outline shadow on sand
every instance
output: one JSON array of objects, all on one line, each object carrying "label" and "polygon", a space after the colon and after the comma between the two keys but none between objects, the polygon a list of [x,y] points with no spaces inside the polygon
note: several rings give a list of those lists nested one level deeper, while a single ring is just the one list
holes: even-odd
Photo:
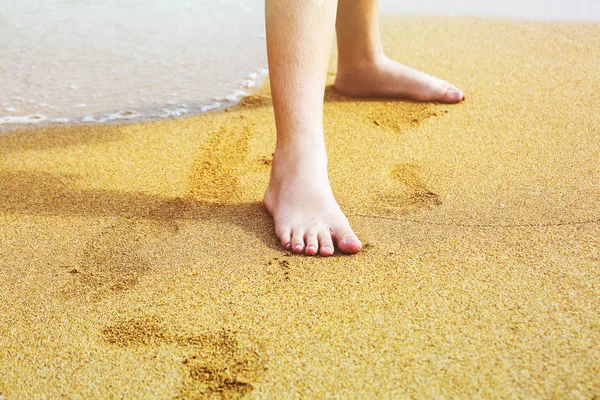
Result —
[{"label": "shadow on sand", "polygon": [[151,194],[102,190],[82,190],[77,188],[77,177],[73,175],[62,175],[39,172],[11,172],[1,171],[0,176],[0,205],[2,214],[18,214],[52,216],[109,217],[133,218],[161,222],[167,224],[185,220],[201,220],[235,224],[251,235],[258,238],[271,248],[281,250],[280,244],[273,233],[273,221],[260,202],[229,204],[221,204],[180,197],[169,198]]}]

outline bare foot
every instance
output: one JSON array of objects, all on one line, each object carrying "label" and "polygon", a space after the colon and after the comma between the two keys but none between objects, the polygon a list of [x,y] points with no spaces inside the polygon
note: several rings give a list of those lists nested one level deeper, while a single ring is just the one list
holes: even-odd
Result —
[{"label": "bare foot", "polygon": [[463,92],[454,86],[447,82],[403,65],[382,55],[377,61],[358,68],[339,66],[334,86],[338,92],[344,95],[356,97],[396,97],[428,102],[457,103],[464,99]]},{"label": "bare foot", "polygon": [[284,247],[298,253],[304,252],[308,255],[330,256],[334,254],[334,244],[343,253],[355,253],[361,250],[362,244],[352,230],[348,221],[335,200],[331,190],[327,174],[327,157],[324,149],[290,147],[289,151],[279,149],[274,153],[270,182],[265,195],[264,205],[274,219],[276,233]]}]

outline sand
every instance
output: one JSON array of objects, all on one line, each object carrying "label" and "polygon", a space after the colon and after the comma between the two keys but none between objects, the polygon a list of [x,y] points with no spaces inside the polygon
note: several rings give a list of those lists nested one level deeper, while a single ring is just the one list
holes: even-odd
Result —
[{"label": "sand", "polygon": [[268,87],[245,100],[239,108],[181,120],[116,126],[91,125],[7,133],[0,137],[0,398],[290,398],[597,398],[600,394],[600,84],[600,24],[514,22],[465,18],[388,18],[383,20],[384,47],[390,56],[455,83],[466,91],[466,101],[458,105],[350,99],[326,89],[325,122],[333,190],[366,247],[360,255],[319,258],[291,255],[281,249],[261,200],[267,182],[275,132]]}]

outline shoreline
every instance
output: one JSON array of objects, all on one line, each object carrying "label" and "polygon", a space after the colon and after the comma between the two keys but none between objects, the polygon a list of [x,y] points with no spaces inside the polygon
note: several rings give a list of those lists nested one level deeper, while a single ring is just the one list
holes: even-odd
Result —
[{"label": "shoreline", "polygon": [[[229,0],[203,19],[209,24],[201,29],[193,24],[191,15],[182,20],[183,31],[177,35],[170,28],[163,32],[165,38],[147,29],[153,16],[147,12],[139,17],[143,21],[126,28],[130,36],[132,31],[139,30],[140,37],[123,37],[126,43],[116,44],[114,36],[88,49],[71,40],[62,31],[33,31],[24,36],[19,34],[22,30],[6,25],[0,34],[15,38],[15,43],[6,42],[5,57],[9,66],[4,73],[10,83],[0,97],[0,132],[17,130],[30,126],[54,126],[121,121],[145,121],[189,115],[193,115],[227,106],[222,99],[231,96],[240,98],[246,78],[240,87],[233,76],[245,77],[244,69],[266,64],[262,11],[257,2],[248,2],[234,12],[230,10],[237,3]],[[553,23],[558,21],[538,21],[537,18],[557,16],[557,10],[563,10],[564,18],[579,15],[588,19],[580,21],[568,20],[557,22],[571,24],[596,24],[600,19],[600,5],[584,4],[569,6],[559,3],[535,16],[532,11],[535,0],[525,3],[521,9],[512,3],[487,8],[467,1],[450,4],[432,0],[425,4],[381,2],[382,12],[392,15],[399,13],[408,18],[437,17],[422,11],[435,9],[441,19],[467,14],[480,14],[466,17],[504,21],[532,21]],[[60,2],[54,7],[47,6],[43,17],[33,12],[30,16],[8,9],[4,18],[9,22],[15,17],[22,24],[33,21],[43,22],[43,18],[59,18]],[[246,33],[240,29],[219,32],[208,22],[223,17],[227,12],[230,20],[245,27]],[[77,29],[86,29],[85,15],[79,7],[66,8],[65,18],[71,18]],[[125,28],[124,17],[105,17],[107,28],[117,31]],[[52,51],[58,38],[67,45],[50,58],[44,54]],[[89,38],[102,37],[99,27],[91,24]],[[212,43],[216,54],[202,52],[203,43]],[[205,36],[199,44],[190,45],[190,38],[199,36],[203,31]],[[243,54],[242,61],[226,62],[232,54]],[[125,14],[139,11],[134,2],[124,9]],[[125,66],[124,71],[113,67],[104,78],[105,70],[108,65]],[[199,13],[200,5],[194,5],[187,14],[195,15]],[[183,14],[185,7],[174,3],[172,8]],[[144,35],[151,35],[157,42],[150,46]],[[110,2],[100,8],[104,13],[111,8]],[[45,44],[38,39],[41,34],[48,37]],[[194,73],[190,73],[187,64],[193,66]],[[167,49],[176,47],[181,54]],[[29,49],[25,53],[19,46]],[[259,82],[248,82],[254,86]],[[586,6],[589,12],[583,13]]]},{"label": "shoreline", "polygon": [[[165,108],[142,111],[133,108],[112,113],[95,113],[95,115],[87,115],[80,118],[56,117],[49,119],[44,114],[39,114],[23,116],[15,115],[0,117],[0,134],[17,130],[32,128],[70,127],[87,124],[119,124],[128,122],[135,123],[153,122],[173,119],[185,116],[196,116],[211,112],[219,111],[234,106],[246,96],[250,95],[260,88],[268,77],[268,69],[260,67],[257,71],[249,73],[246,77],[234,91],[223,96],[213,96],[212,102],[191,106],[183,104],[171,109]],[[174,106],[177,102],[171,101],[167,106]],[[11,111],[15,109],[9,106],[3,109]]]}]

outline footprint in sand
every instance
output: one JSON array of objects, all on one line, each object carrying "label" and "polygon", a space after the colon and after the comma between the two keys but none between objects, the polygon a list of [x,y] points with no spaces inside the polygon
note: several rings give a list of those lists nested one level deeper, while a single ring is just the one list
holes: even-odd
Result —
[{"label": "footprint in sand", "polygon": [[291,264],[288,258],[291,255],[286,253],[284,257],[276,257],[268,261],[266,265],[267,267],[265,270],[266,274],[272,278],[274,283],[281,281],[285,282],[289,282],[291,279]]},{"label": "footprint in sand", "polygon": [[390,130],[396,133],[403,133],[408,129],[414,128],[418,126],[424,121],[431,117],[448,113],[448,111],[436,109],[434,105],[430,104],[412,103],[409,102],[405,103],[398,103],[397,107],[403,109],[396,113],[391,113],[386,109],[373,112],[366,117],[374,124],[379,127]]},{"label": "footprint in sand", "polygon": [[251,127],[242,123],[239,131],[235,132],[235,137],[232,137],[230,132],[223,128],[211,135],[208,141],[204,146],[199,157],[194,164],[189,177],[190,184],[189,191],[192,199],[218,203],[223,202],[229,203],[239,201],[241,196],[240,178],[246,159],[252,134]]},{"label": "footprint in sand", "polygon": [[272,153],[270,157],[264,156],[257,158],[258,165],[270,167],[272,164],[273,159],[273,155]]},{"label": "footprint in sand", "polygon": [[139,227],[140,222],[122,221],[104,229],[93,239],[84,246],[78,261],[71,265],[66,267],[69,274],[68,281],[61,291],[66,298],[81,296],[87,296],[98,297],[107,293],[125,290],[137,284],[140,278],[150,270],[150,265],[139,253],[139,248],[143,239],[142,234],[148,227]]},{"label": "footprint in sand", "polygon": [[378,193],[375,201],[383,207],[384,211],[390,214],[405,215],[418,210],[425,209],[429,209],[442,204],[439,195],[430,190],[425,184],[421,176],[419,167],[414,164],[395,164],[389,171],[389,175],[392,186],[382,193]]},{"label": "footprint in sand", "polygon": [[101,331],[102,339],[112,345],[127,347],[170,345],[185,349],[186,353],[182,361],[182,385],[176,398],[185,399],[208,398],[233,399],[242,398],[253,390],[256,384],[265,373],[266,369],[259,353],[256,349],[241,347],[234,332],[225,329],[215,332],[208,332],[197,335],[187,336],[173,333],[166,324],[156,317],[145,317],[125,321],[106,327]]},{"label": "footprint in sand", "polygon": [[189,174],[188,197],[194,200],[216,205],[245,204],[261,201],[268,181],[275,138],[274,132],[258,127],[241,112],[232,112],[230,122],[227,127],[222,127],[217,131],[211,132],[193,165]]}]

